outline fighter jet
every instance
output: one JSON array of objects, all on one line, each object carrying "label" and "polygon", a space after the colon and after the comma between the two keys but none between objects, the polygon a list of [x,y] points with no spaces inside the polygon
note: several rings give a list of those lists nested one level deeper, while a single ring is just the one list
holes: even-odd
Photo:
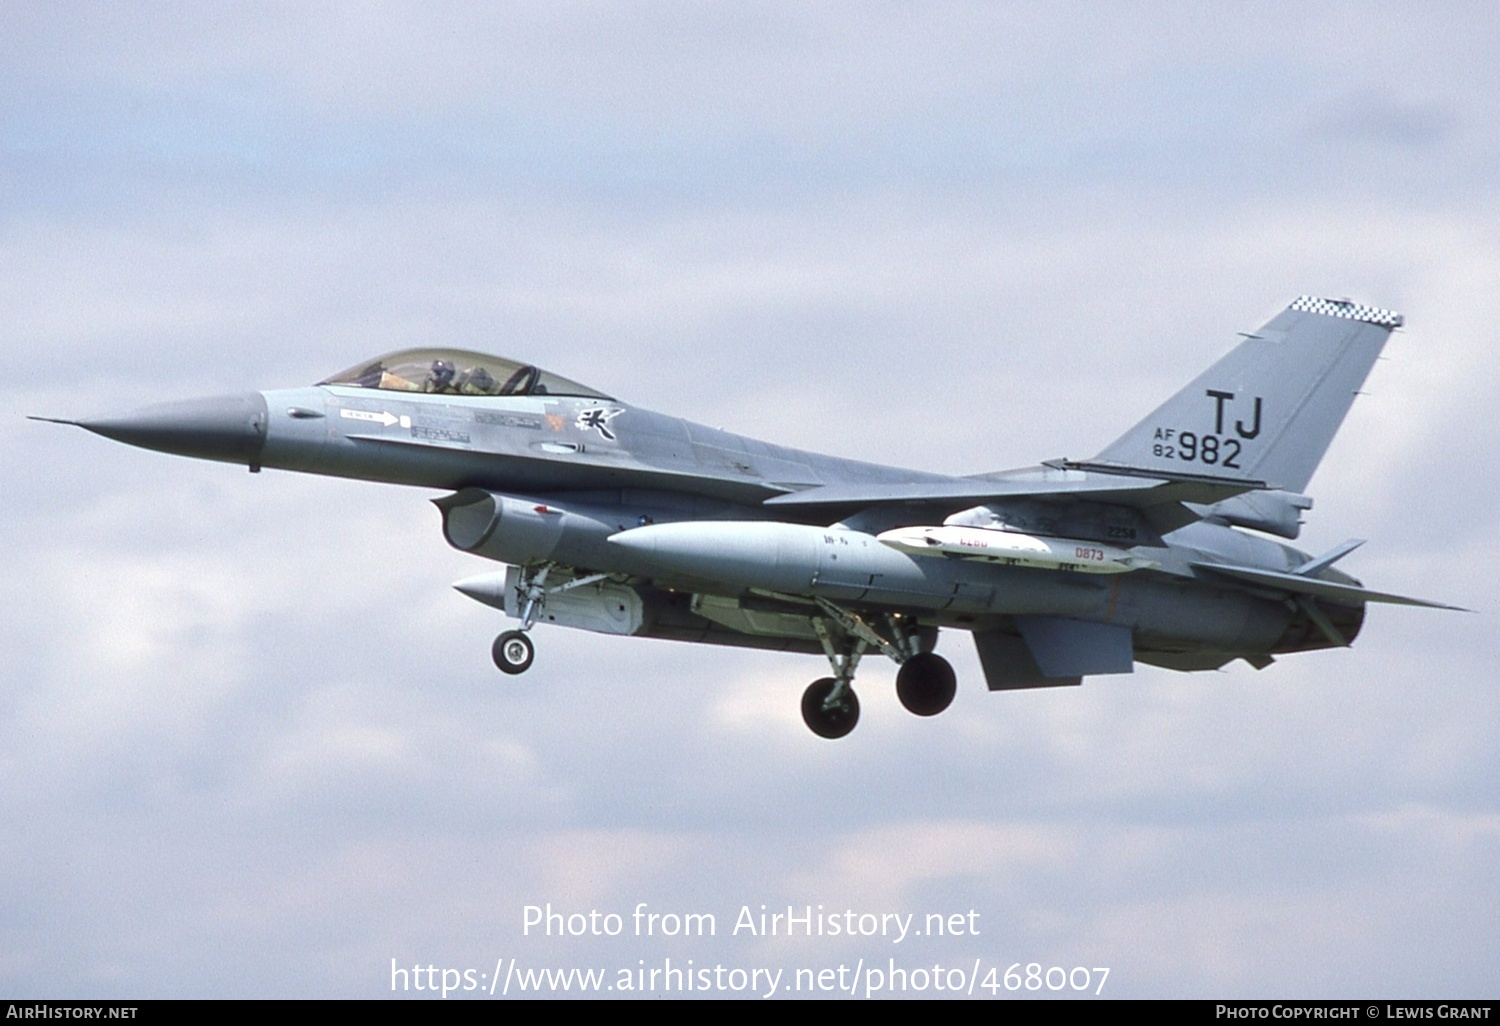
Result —
[{"label": "fighter jet", "polygon": [[1313,501],[1303,492],[1384,344],[1402,317],[1344,299],[1301,297],[1092,459],[1052,459],[1034,467],[962,477],[899,469],[791,449],[649,411],[529,363],[453,349],[409,349],[368,360],[310,387],[166,403],[117,416],[61,421],[131,445],[195,458],[444,490],[435,500],[448,544],[507,567],[457,581],[457,590],[520,622],[494,639],[492,659],[504,674],[522,674],[534,664],[533,626],[548,624],[612,634],[821,654],[831,669],[805,689],[800,708],[809,728],[824,739],[848,735],[860,716],[853,680],[862,657],[874,651],[897,663],[896,692],[905,709],[924,717],[944,711],[955,696],[955,672],[934,649],[942,629],[971,633],[989,690],[1079,685],[1085,676],[1130,673],[1137,662],[1180,671],[1214,670],[1238,658],[1264,669],[1280,654],[1351,645],[1372,602],[1459,608],[1369,589],[1333,566],[1362,543],[1354,539],[1316,557],[1291,546]]}]

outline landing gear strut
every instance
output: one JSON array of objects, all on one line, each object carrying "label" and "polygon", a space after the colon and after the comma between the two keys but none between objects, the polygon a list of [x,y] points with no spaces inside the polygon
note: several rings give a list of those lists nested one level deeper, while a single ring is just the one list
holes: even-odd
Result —
[{"label": "landing gear strut", "polygon": [[855,670],[868,644],[864,638],[852,635],[823,618],[814,618],[812,623],[834,671],[834,677],[816,680],[804,692],[801,707],[804,720],[813,732],[826,739],[837,739],[845,736],[854,729],[859,717],[859,703],[851,685]]},{"label": "landing gear strut", "polygon": [[497,668],[509,675],[522,674],[532,666],[536,650],[527,633],[533,625],[546,597],[545,582],[553,565],[545,564],[530,573],[523,571],[518,591],[522,612],[522,624],[519,630],[508,630],[497,636],[492,645],[492,657]]}]

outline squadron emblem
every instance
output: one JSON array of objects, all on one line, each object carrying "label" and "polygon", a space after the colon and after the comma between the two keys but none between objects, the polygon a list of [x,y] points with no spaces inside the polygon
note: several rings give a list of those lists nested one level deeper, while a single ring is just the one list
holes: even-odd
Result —
[{"label": "squadron emblem", "polygon": [[607,423],[623,412],[623,408],[612,408],[594,407],[581,411],[578,415],[575,422],[576,426],[582,430],[594,429],[604,438],[611,441],[616,440],[616,436],[610,429]]}]

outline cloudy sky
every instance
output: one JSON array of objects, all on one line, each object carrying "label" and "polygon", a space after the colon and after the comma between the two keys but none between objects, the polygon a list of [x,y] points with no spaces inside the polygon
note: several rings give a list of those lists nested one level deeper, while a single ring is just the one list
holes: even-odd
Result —
[{"label": "cloudy sky", "polygon": [[[6,467],[0,521],[0,992],[33,997],[388,996],[395,963],[470,970],[664,965],[795,971],[850,966],[1109,967],[1106,996],[1492,996],[1500,937],[1500,641],[1495,634],[1500,283],[1500,20],[1491,4],[1169,4],[943,3],[101,4],[0,4],[0,451]],[[1477,608],[1477,615],[1376,607],[1355,647],[1191,676],[1151,668],[1050,693],[986,694],[969,638],[944,635],[961,691],[946,715],[920,721],[897,706],[888,662],[865,662],[860,729],[839,744],[812,737],[796,709],[821,660],[537,629],[538,662],[525,678],[501,678],[487,650],[503,619],[448,588],[486,566],[445,546],[429,492],[184,461],[23,418],[107,412],[161,399],[304,384],[394,347],[449,344],[523,357],[642,405],[785,444],[963,474],[1092,453],[1301,293],[1354,297],[1407,315],[1315,480],[1305,548],[1370,539],[1345,565],[1372,585]],[[762,938],[731,930],[742,906],[976,916],[977,936]],[[523,935],[525,907],[627,915],[620,937]],[[633,937],[628,912],[713,913],[716,937]]]}]

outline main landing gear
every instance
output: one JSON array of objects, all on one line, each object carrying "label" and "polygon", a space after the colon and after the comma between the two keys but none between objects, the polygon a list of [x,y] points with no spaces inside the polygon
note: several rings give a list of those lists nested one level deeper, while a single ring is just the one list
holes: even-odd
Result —
[{"label": "main landing gear", "polygon": [[865,619],[821,598],[818,602],[823,614],[812,621],[835,675],[814,681],[805,691],[800,706],[805,723],[818,736],[830,739],[845,737],[858,724],[859,700],[852,688],[852,678],[862,656],[871,647],[877,647],[900,665],[897,678],[897,696],[906,710],[923,717],[935,715],[949,707],[956,693],[956,676],[948,661],[924,649],[923,639],[911,631],[899,614],[884,617],[885,634],[880,633]]}]

